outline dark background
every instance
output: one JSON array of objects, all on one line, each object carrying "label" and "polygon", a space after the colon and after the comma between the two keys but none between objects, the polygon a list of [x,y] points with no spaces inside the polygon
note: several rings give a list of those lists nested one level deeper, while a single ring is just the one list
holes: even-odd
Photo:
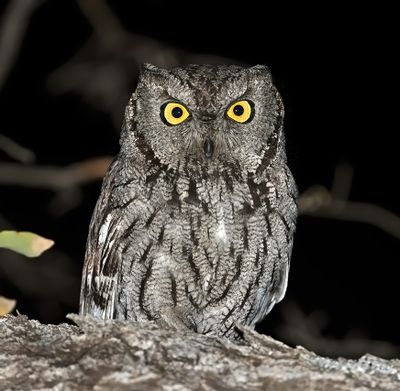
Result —
[{"label": "dark background", "polygon": [[[400,215],[398,183],[398,63],[395,59],[398,48],[394,20],[394,10],[364,5],[354,9],[336,4],[324,7],[267,3],[263,11],[255,1],[225,3],[212,1],[191,2],[151,1],[141,3],[121,0],[106,3],[125,31],[136,35],[124,35],[123,41],[104,20],[94,29],[83,7],[94,15],[102,13],[99,1],[47,1],[38,6],[29,19],[25,35],[12,68],[0,92],[0,132],[35,152],[37,165],[65,166],[88,158],[115,154],[118,150],[118,133],[124,106],[134,87],[139,63],[144,60],[165,65],[204,60],[268,65],[285,102],[286,112],[285,124],[289,162],[301,193],[316,183],[330,188],[336,166],[346,161],[354,170],[350,200],[375,204]],[[300,216],[298,224],[287,295],[260,326],[259,330],[291,344],[301,344],[322,354],[356,356],[367,352],[392,357],[400,353],[399,284],[399,259],[400,241],[373,225],[318,217]],[[55,240],[56,246],[37,260],[26,260],[5,250],[0,250],[0,295],[18,299],[17,309],[32,318],[55,323],[65,321],[65,314],[78,311],[79,281],[89,220],[100,189],[98,181],[71,189],[54,190],[2,184],[0,176],[0,227],[33,231]],[[2,19],[11,1],[4,1],[0,7]],[[0,150],[0,158],[3,163],[13,161]],[[149,37],[156,40],[156,46],[146,45]],[[223,58],[203,57],[205,53]]]}]

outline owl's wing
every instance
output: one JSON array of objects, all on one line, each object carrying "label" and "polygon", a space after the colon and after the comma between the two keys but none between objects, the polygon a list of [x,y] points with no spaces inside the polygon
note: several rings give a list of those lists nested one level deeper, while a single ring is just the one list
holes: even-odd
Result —
[{"label": "owl's wing", "polygon": [[[290,250],[283,249],[279,254],[278,260],[275,260],[275,264],[278,264],[274,268],[272,279],[272,284],[270,290],[270,302],[265,315],[268,314],[275,304],[281,301],[285,295],[288,283],[289,261],[291,250],[291,244],[287,244],[287,246],[290,246]],[[280,255],[284,252],[284,256]]]},{"label": "owl's wing", "polygon": [[266,291],[259,291],[256,296],[254,306],[257,310],[254,312],[254,316],[249,318],[250,325],[254,325],[262,320],[272,309],[277,303],[281,301],[285,294],[288,280],[289,262],[280,258],[274,259],[274,267],[273,267],[271,284]]},{"label": "owl's wing", "polygon": [[120,236],[118,232],[120,228],[119,225],[121,212],[117,208],[113,208],[111,196],[111,188],[114,176],[117,169],[118,163],[116,159],[111,165],[104,179],[100,197],[95,208],[90,225],[83,271],[82,278],[80,301],[80,315],[86,315],[87,314],[104,319],[112,319],[114,314],[117,288],[121,259],[117,249],[116,242]]},{"label": "owl's wing", "polygon": [[[297,208],[296,204],[297,192],[292,175],[287,175],[287,190],[290,196],[286,195],[280,205],[273,213],[269,213],[270,217],[273,221],[272,225],[273,229],[270,239],[270,244],[274,251],[269,251],[270,255],[269,260],[273,266],[270,275],[271,280],[266,291],[262,291],[256,296],[255,303],[255,307],[258,311],[252,321],[253,325],[262,320],[271,310],[275,305],[283,299],[287,288],[291,254],[293,245],[293,236],[296,224]],[[267,249],[264,253],[268,253]]]}]

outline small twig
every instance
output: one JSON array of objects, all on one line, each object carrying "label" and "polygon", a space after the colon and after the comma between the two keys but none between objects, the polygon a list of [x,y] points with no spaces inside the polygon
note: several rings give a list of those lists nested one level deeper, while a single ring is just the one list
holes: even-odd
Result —
[{"label": "small twig", "polygon": [[314,311],[310,315],[306,315],[296,303],[292,301],[286,301],[282,306],[282,314],[284,318],[284,322],[279,329],[279,337],[287,342],[305,346],[307,348],[320,354],[335,357],[341,356],[350,357],[358,357],[368,352],[381,357],[395,357],[399,355],[400,347],[386,341],[378,340],[373,340],[366,337],[356,336],[354,332],[350,332],[342,339],[324,336],[323,332],[328,322],[328,315],[322,311]]},{"label": "small twig", "polygon": [[127,34],[126,30],[124,30],[117,17],[115,16],[106,2],[102,0],[78,0],[78,4],[82,12],[91,24],[94,30],[99,37],[111,44],[121,44]]},{"label": "small twig", "polygon": [[83,14],[88,20],[92,26],[101,46],[106,46],[103,49],[114,52],[116,56],[115,60],[122,59],[133,61],[137,64],[144,62],[152,62],[160,66],[175,66],[186,63],[232,63],[237,62],[232,59],[213,55],[190,53],[146,36],[129,32],[123,27],[118,18],[105,0],[79,0],[78,4]]},{"label": "small twig", "polygon": [[27,166],[14,163],[0,163],[0,184],[7,185],[14,185],[28,187],[49,189],[56,191],[80,185],[101,179],[104,175],[112,159],[109,155],[104,157],[98,157],[77,163],[72,164],[66,167],[42,166]]},{"label": "small twig", "polygon": [[350,164],[346,163],[341,163],[336,166],[334,176],[331,192],[333,199],[348,200],[351,190],[353,178],[354,170]]},{"label": "small twig", "polygon": [[302,193],[299,197],[298,202],[298,211],[299,215],[312,215],[316,212],[322,207],[330,205],[332,198],[330,193],[328,189],[323,186],[319,185],[313,185]]},{"label": "small twig", "polygon": [[14,63],[16,58],[28,25],[28,20],[33,12],[42,2],[42,0],[12,0],[9,4],[0,22],[0,89],[2,88]]},{"label": "small twig", "polygon": [[332,200],[328,206],[322,207],[315,211],[310,213],[304,213],[310,216],[334,219],[355,222],[366,223],[377,227],[389,234],[399,239],[400,239],[400,218],[392,212],[381,207],[370,203],[356,202],[349,201],[345,202],[338,200]]},{"label": "small twig", "polygon": [[34,152],[18,144],[13,140],[1,134],[0,135],[0,150],[4,151],[7,155],[18,161],[22,163],[34,163],[36,159]]},{"label": "small twig", "polygon": [[299,215],[306,215],[321,218],[327,218],[348,221],[366,223],[377,227],[400,240],[400,217],[380,206],[369,203],[349,201],[348,199],[351,189],[353,170],[350,165],[344,164],[337,167],[331,191],[323,186],[315,185],[306,190],[298,199]]}]

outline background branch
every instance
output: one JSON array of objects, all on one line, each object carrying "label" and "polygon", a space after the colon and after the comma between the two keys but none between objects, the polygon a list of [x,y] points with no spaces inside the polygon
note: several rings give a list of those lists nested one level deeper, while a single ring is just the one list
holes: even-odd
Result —
[{"label": "background branch", "polygon": [[372,225],[397,238],[400,239],[400,218],[392,212],[384,208],[374,204],[362,202],[355,202],[348,199],[351,189],[353,174],[353,168],[347,164],[340,164],[336,167],[332,190],[320,185],[314,185],[302,193],[299,198],[298,203],[300,215],[306,215],[318,218],[325,218],[364,223]]},{"label": "background branch", "polygon": [[[325,187],[318,185],[314,185],[301,194],[298,201],[300,215],[306,215],[319,218],[326,218],[370,224],[399,239],[400,239],[400,218],[393,213],[377,205],[369,203],[349,201],[347,198],[350,194],[353,171],[351,166],[347,164],[337,166],[331,191]],[[44,166],[28,166],[15,163],[0,163],[0,185],[13,185],[36,188],[48,189],[58,192],[59,196],[51,205],[54,211],[60,209],[59,205],[68,199],[72,202],[67,209],[79,205],[80,195],[75,189],[80,185],[102,179],[106,172],[112,160],[111,156],[93,158],[64,167]],[[65,194],[66,189],[70,189],[69,193]]]},{"label": "background branch", "polygon": [[44,166],[28,166],[15,163],[0,163],[0,184],[7,185],[14,185],[28,187],[47,189],[58,191],[63,189],[77,186],[97,180],[102,179],[108,167],[112,160],[112,157],[106,156],[104,157],[98,157],[72,164],[66,167]]},{"label": "background branch", "polygon": [[21,45],[27,28],[29,24],[29,19],[36,8],[41,4],[43,0],[11,0],[0,21],[0,90],[1,90],[17,57]]},{"label": "background branch", "polygon": [[94,107],[111,115],[116,129],[119,133],[124,108],[134,88],[141,63],[148,62],[165,67],[169,67],[191,63],[226,63],[240,63],[240,61],[215,55],[192,53],[143,35],[127,31],[121,24],[105,0],[79,0],[78,3],[82,13],[93,27],[93,35],[84,43],[79,51],[66,63],[50,75],[48,82],[48,86],[51,92],[58,94],[72,92],[82,97]]},{"label": "background branch", "polygon": [[20,145],[13,140],[8,137],[4,135],[0,134],[0,150],[4,151],[7,155],[16,160],[22,163],[34,163],[36,159],[34,152]]},{"label": "background branch", "polygon": [[324,311],[319,310],[311,312],[308,316],[304,313],[298,304],[292,301],[286,300],[281,305],[281,311],[284,321],[278,331],[279,338],[297,345],[302,345],[313,351],[317,351],[322,355],[333,357],[343,356],[348,357],[358,357],[362,355],[366,352],[381,357],[398,357],[400,352],[400,347],[385,341],[371,339],[358,330],[348,330],[345,336],[341,339],[325,336],[324,332],[330,321],[328,314]]}]

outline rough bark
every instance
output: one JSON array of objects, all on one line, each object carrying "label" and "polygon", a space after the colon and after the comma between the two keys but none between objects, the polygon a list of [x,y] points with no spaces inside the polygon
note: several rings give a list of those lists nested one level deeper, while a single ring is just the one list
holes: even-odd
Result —
[{"label": "rough bark", "polygon": [[0,318],[0,333],[2,344],[0,351],[0,390],[142,390],[165,390],[172,391],[195,390],[289,390],[400,390],[400,360],[384,360],[367,354],[358,360],[334,359],[323,358],[301,347],[292,348],[272,339],[243,328],[244,343],[237,344],[221,339],[162,329],[151,323],[140,324],[112,321],[102,321],[71,315],[70,317],[78,326],[65,324],[57,325],[45,325],[24,316],[7,316]]}]

